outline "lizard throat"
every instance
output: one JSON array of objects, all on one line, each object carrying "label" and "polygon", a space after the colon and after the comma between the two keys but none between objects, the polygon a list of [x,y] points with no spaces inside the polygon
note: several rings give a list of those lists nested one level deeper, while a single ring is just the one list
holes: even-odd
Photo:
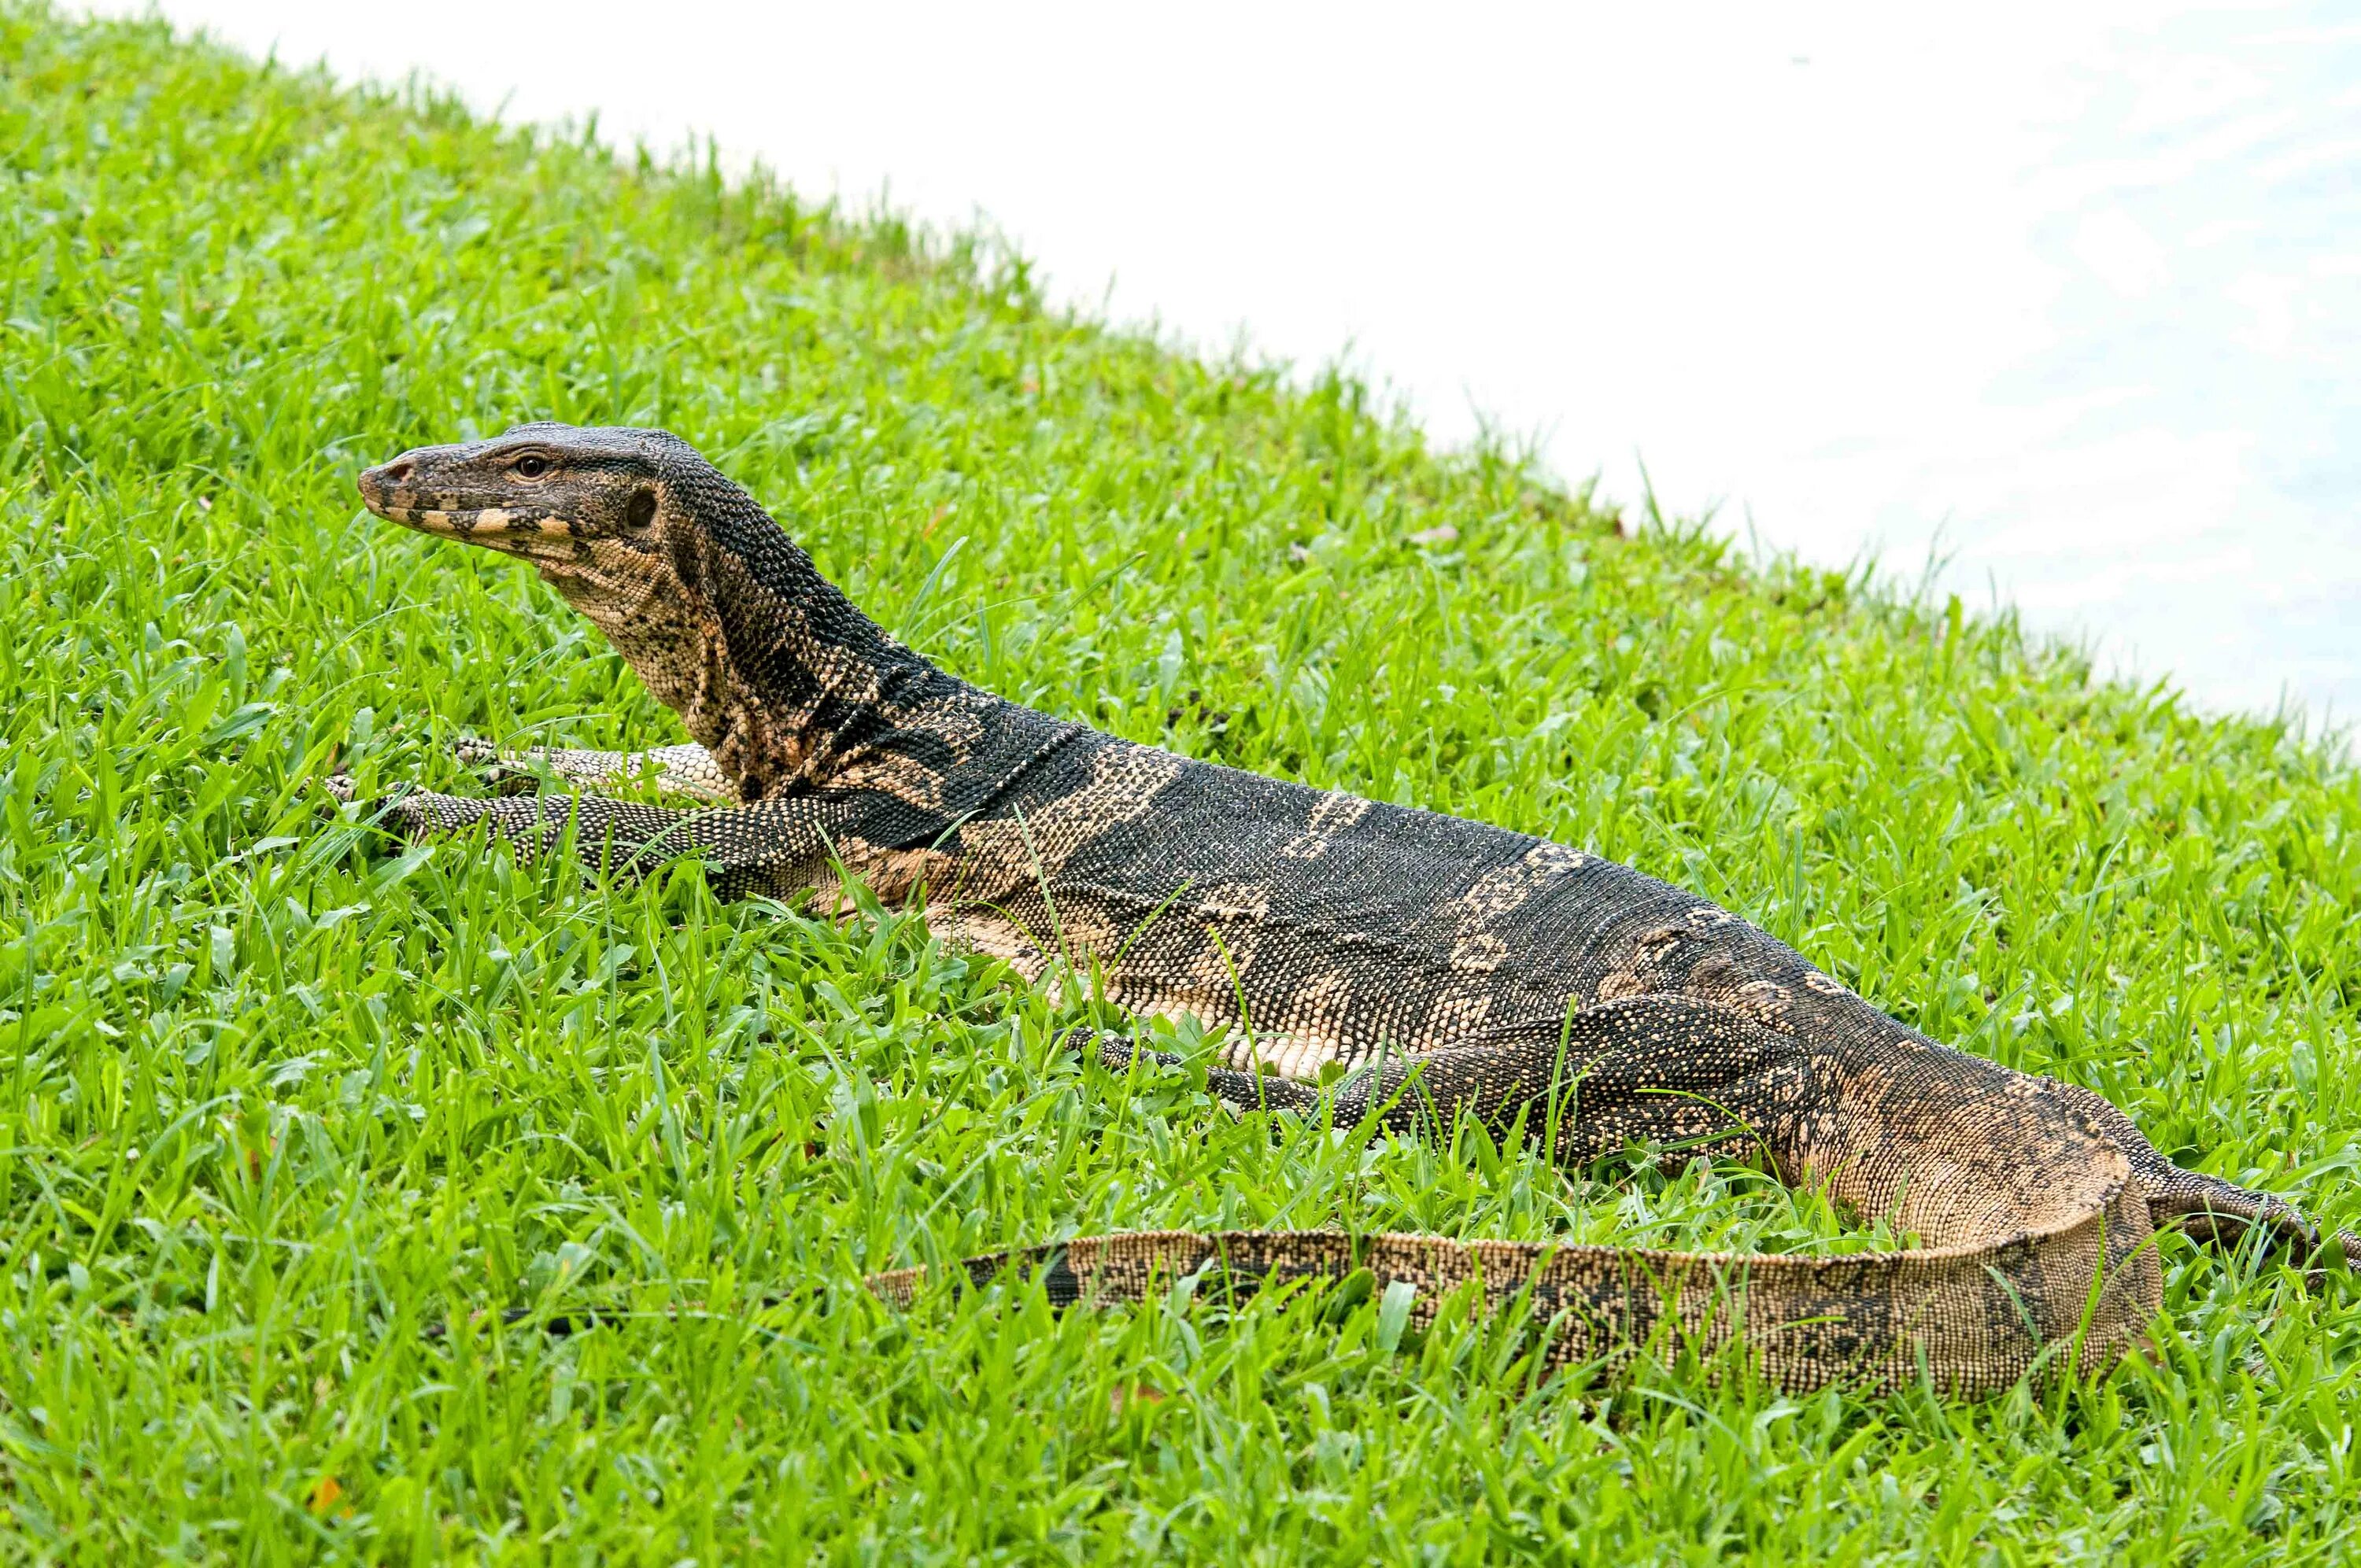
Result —
[{"label": "lizard throat", "polygon": [[931,665],[879,630],[813,571],[806,583],[782,579],[776,571],[755,575],[734,556],[713,564],[692,587],[661,554],[594,550],[589,560],[544,576],[608,637],[660,703],[678,712],[686,728],[749,800],[826,784],[840,762],[893,723],[894,699]]}]

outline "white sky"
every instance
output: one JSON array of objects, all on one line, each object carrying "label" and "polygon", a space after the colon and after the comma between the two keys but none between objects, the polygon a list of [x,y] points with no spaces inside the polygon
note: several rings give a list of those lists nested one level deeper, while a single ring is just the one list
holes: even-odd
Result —
[{"label": "white sky", "polygon": [[2144,674],[2171,671],[2207,703],[2270,708],[2283,693],[2339,718],[2361,710],[2361,399],[2348,374],[2361,360],[2361,6],[1990,5],[1949,14],[1896,6],[777,5],[605,4],[168,0],[164,14],[249,49],[389,80],[416,70],[516,120],[598,115],[603,133],[667,148],[708,132],[738,163],[756,155],[809,194],[876,195],[938,224],[988,220],[1044,267],[1055,295],[1221,348],[1235,340],[1307,364],[1338,357],[1400,391],[1437,436],[1463,440],[1479,420],[1537,439],[1559,473],[1634,500],[1645,466],[1666,511],[1700,511],[1832,565],[1875,548],[1888,570],[1915,578],[1938,533],[1951,559],[1944,583],[1981,608],[1999,590],[2039,626],[2089,634]]}]

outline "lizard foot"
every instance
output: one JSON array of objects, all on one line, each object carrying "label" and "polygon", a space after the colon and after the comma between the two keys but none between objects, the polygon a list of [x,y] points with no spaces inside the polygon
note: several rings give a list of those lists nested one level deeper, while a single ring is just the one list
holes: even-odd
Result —
[{"label": "lizard foot", "polygon": [[511,796],[538,794],[544,783],[555,783],[562,786],[570,782],[560,771],[550,767],[538,751],[510,751],[483,738],[462,735],[449,744],[450,754],[463,767],[476,772],[497,796]]},{"label": "lizard foot", "polygon": [[1137,1061],[1168,1067],[1186,1066],[1186,1059],[1178,1054],[1152,1050],[1139,1046],[1128,1036],[1106,1033],[1089,1025],[1077,1025],[1066,1031],[1057,1044],[1087,1062],[1093,1058],[1107,1070],[1123,1073]]}]

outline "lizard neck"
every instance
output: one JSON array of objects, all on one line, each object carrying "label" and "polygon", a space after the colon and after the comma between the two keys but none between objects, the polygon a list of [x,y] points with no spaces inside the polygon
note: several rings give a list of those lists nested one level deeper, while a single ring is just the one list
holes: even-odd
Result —
[{"label": "lizard neck", "polygon": [[661,702],[679,713],[686,727],[749,801],[825,783],[846,756],[894,726],[893,710],[944,678],[928,662],[894,639],[819,574],[807,554],[741,490],[713,475],[726,493],[686,495],[694,522],[668,528],[633,596],[578,597],[566,579],[555,585],[598,624]]}]

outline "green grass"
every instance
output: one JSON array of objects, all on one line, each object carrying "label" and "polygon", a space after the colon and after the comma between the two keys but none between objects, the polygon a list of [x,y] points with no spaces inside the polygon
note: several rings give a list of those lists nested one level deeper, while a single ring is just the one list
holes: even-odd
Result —
[{"label": "green grass", "polygon": [[[0,9],[0,1555],[11,1560],[972,1558],[1434,1558],[2326,1562],[2357,1549],[2361,1313],[2348,1287],[2309,1296],[2276,1266],[2167,1242],[2169,1333],[2156,1363],[2045,1398],[1793,1400],[1674,1363],[1619,1382],[1535,1378],[1515,1337],[1460,1320],[1395,1349],[1376,1309],[1299,1300],[1052,1317],[1037,1299],[977,1299],[896,1319],[861,1293],[862,1270],[1108,1227],[1323,1224],[1782,1249],[1844,1245],[1827,1214],[1730,1170],[1662,1168],[1608,1183],[1485,1146],[1360,1148],[1213,1106],[1183,1070],[1119,1084],[1050,1052],[1044,997],[889,914],[837,925],[712,901],[695,874],[611,889],[454,848],[394,854],[326,815],[318,775],[456,781],[438,742],[459,730],[604,744],[678,737],[616,656],[526,574],[362,516],[350,480],[364,461],[536,417],[667,425],[752,488],[860,600],[950,667],[1004,694],[1191,753],[1556,835],[1719,898],[1930,1034],[2107,1092],[2180,1158],[2361,1224],[2361,777],[2281,723],[2197,716],[2169,689],[2098,684],[2074,655],[1848,576],[1741,561],[1696,527],[1627,530],[1506,451],[1439,455],[1349,380],[1197,358],[1045,311],[1022,264],[740,184],[172,41],[159,27],[81,27]],[[632,1314],[569,1339],[471,1313],[598,1304]]]}]

